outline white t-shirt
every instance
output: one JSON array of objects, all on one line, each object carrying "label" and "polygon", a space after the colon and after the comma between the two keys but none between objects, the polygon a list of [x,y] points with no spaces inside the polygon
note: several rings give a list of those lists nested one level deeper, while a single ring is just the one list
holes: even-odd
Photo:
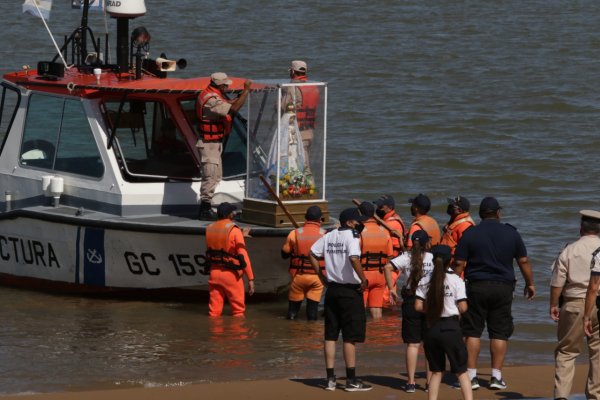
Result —
[{"label": "white t-shirt", "polygon": [[359,236],[353,229],[337,229],[328,233],[315,242],[311,248],[311,252],[318,257],[323,257],[325,262],[325,268],[328,281],[343,284],[360,284],[361,280],[353,269],[350,259],[351,256],[360,257],[361,253]]},{"label": "white t-shirt", "polygon": [[[457,306],[457,302],[467,300],[465,283],[459,276],[448,270],[445,277],[444,284],[445,288],[444,293],[444,305],[441,317],[445,317],[458,316],[460,313]],[[431,275],[420,280],[416,292],[416,297],[424,301],[425,301],[429,287],[430,279]]]},{"label": "white t-shirt", "polygon": [[[402,276],[404,276],[407,288],[410,289],[410,284],[409,286],[408,280],[411,270],[411,252],[404,252],[390,261],[390,262],[395,269],[399,270]],[[423,258],[423,278],[428,278],[432,272],[434,267],[433,262],[433,255],[429,252],[425,252]]]}]

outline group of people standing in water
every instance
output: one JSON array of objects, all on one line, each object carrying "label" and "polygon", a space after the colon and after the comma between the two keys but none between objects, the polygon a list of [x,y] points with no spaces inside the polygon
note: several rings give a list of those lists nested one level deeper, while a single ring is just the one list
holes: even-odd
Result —
[{"label": "group of people standing in water", "polygon": [[[487,328],[490,346],[492,374],[487,386],[494,391],[506,389],[507,385],[502,376],[502,369],[513,329],[512,303],[516,280],[513,262],[517,263],[524,281],[524,296],[531,301],[536,293],[532,270],[522,238],[515,227],[500,222],[502,207],[494,197],[485,197],[479,205],[480,224],[476,224],[470,214],[470,202],[463,196],[448,199],[447,212],[450,218],[441,232],[437,222],[428,214],[432,204],[426,195],[421,194],[409,200],[413,219],[408,227],[395,210],[393,196],[385,195],[372,202],[357,203],[358,207],[346,209],[339,214],[339,226],[326,232],[321,225],[322,211],[315,205],[307,209],[303,226],[290,232],[282,248],[282,257],[289,259],[291,278],[287,319],[298,319],[302,302],[306,299],[306,319],[318,319],[318,308],[325,286],[324,313],[325,320],[324,347],[327,380],[325,390],[335,390],[338,386],[334,370],[336,344],[341,332],[346,372],[345,391],[368,391],[372,386],[356,378],[356,343],[365,342],[367,312],[374,319],[381,318],[383,307],[401,302],[402,318],[402,338],[407,347],[406,358],[407,381],[404,390],[411,394],[418,388],[415,378],[419,348],[423,343],[427,364],[427,379],[423,389],[429,392],[429,399],[437,398],[442,377],[448,359],[451,373],[456,374],[464,399],[471,399],[481,384],[476,373],[482,332]],[[232,306],[235,315],[243,315],[243,273],[247,274],[249,294],[253,289],[251,266],[244,247],[242,234],[230,236],[235,208],[224,202],[218,209],[220,224],[215,231],[221,239],[229,238],[228,249],[243,249],[239,257],[223,253],[215,254],[215,260],[223,263],[226,256],[238,272],[236,282],[225,289],[212,282],[211,304],[216,304],[217,314],[209,307],[210,315],[220,315],[224,299],[231,299],[231,287],[235,287]],[[575,358],[580,351],[583,335],[559,324],[555,389],[558,400],[570,392]],[[600,245],[594,253],[585,254],[589,287],[581,303],[580,331],[590,336],[599,336],[595,302],[600,282]],[[575,264],[582,264],[580,255],[568,246],[555,265],[551,301],[571,302],[574,291],[579,293],[585,279],[579,279],[575,291],[569,284],[575,274],[582,278],[586,271],[575,272]],[[600,212],[582,211],[581,235],[598,237],[600,230]],[[561,318],[569,325],[568,309],[552,303],[550,315],[557,321]],[[598,366],[591,368],[586,393],[598,393]],[[596,338],[590,351],[590,366],[600,355],[600,341]],[[207,227],[207,245],[211,229]],[[212,302],[213,294],[221,300]],[[590,259],[593,267],[590,280]]]}]

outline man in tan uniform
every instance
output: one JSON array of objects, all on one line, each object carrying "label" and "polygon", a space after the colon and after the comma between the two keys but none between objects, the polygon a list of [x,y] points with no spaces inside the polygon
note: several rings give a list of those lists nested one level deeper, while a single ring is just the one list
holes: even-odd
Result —
[{"label": "man in tan uniform", "polygon": [[231,101],[226,97],[225,92],[232,82],[225,73],[217,72],[212,74],[210,83],[200,94],[197,101],[196,110],[199,121],[199,139],[196,145],[199,150],[201,158],[201,168],[202,172],[200,194],[200,219],[216,219],[211,203],[216,188],[222,178],[222,162],[223,140],[231,131],[232,127],[233,115],[241,109],[248,95],[252,82],[248,80],[244,82],[244,88],[242,92],[235,100]]},{"label": "man in tan uniform", "polygon": [[[558,341],[555,351],[555,366],[554,399],[567,399],[571,391],[575,368],[575,362],[582,349],[582,343],[584,336],[584,326],[583,322],[585,299],[590,277],[590,270],[593,254],[600,246],[600,213],[583,209],[581,213],[580,237],[577,241],[566,246],[554,262],[551,282],[550,305],[550,317],[558,323],[557,337]],[[600,400],[600,338],[598,334],[598,319],[595,306],[591,317],[594,334],[587,339],[589,358],[589,370],[585,393],[587,399],[595,399]]]}]

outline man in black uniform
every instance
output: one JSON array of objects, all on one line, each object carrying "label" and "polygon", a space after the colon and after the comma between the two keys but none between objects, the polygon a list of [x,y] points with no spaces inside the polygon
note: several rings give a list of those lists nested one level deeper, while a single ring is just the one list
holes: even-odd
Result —
[{"label": "man in black uniform", "polygon": [[461,320],[461,325],[468,349],[468,371],[473,390],[480,387],[477,376],[477,361],[480,349],[480,338],[486,323],[490,342],[492,377],[490,381],[490,389],[507,389],[501,372],[507,350],[507,343],[514,330],[512,315],[512,298],[516,280],[512,259],[516,260],[525,281],[524,295],[530,300],[535,296],[536,290],[533,281],[532,268],[527,256],[526,248],[520,235],[513,226],[500,223],[500,205],[494,197],[486,197],[481,201],[479,213],[482,220],[480,224],[465,231],[456,248],[455,257],[457,275],[464,271],[467,284],[468,310]]}]

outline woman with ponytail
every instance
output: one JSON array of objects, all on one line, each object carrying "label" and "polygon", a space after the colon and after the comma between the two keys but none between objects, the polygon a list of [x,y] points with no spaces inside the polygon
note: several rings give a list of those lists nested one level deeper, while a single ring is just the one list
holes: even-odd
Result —
[{"label": "woman with ponytail", "polygon": [[434,269],[430,277],[423,278],[417,287],[415,305],[416,310],[424,312],[426,316],[427,328],[424,338],[425,353],[432,375],[429,382],[429,400],[437,399],[447,356],[450,364],[451,371],[457,375],[464,400],[473,400],[471,383],[467,371],[467,349],[463,340],[459,320],[460,315],[467,311],[467,301],[465,285],[463,280],[448,269],[452,255],[450,247],[444,245],[432,246]]},{"label": "woman with ponytail", "polygon": [[[406,355],[407,382],[405,388],[406,393],[414,393],[416,389],[415,377],[419,348],[424,336],[426,325],[424,314],[415,310],[415,295],[419,282],[430,275],[433,270],[433,256],[428,250],[430,246],[430,238],[425,230],[416,230],[411,237],[413,245],[410,252],[406,252],[391,260],[384,268],[384,273],[387,287],[390,291],[390,303],[394,304],[398,302],[399,295],[393,290],[392,270],[397,269],[401,275],[407,276],[401,290],[402,300],[402,339],[407,344]],[[427,382],[429,382],[429,371],[427,371]]]}]

